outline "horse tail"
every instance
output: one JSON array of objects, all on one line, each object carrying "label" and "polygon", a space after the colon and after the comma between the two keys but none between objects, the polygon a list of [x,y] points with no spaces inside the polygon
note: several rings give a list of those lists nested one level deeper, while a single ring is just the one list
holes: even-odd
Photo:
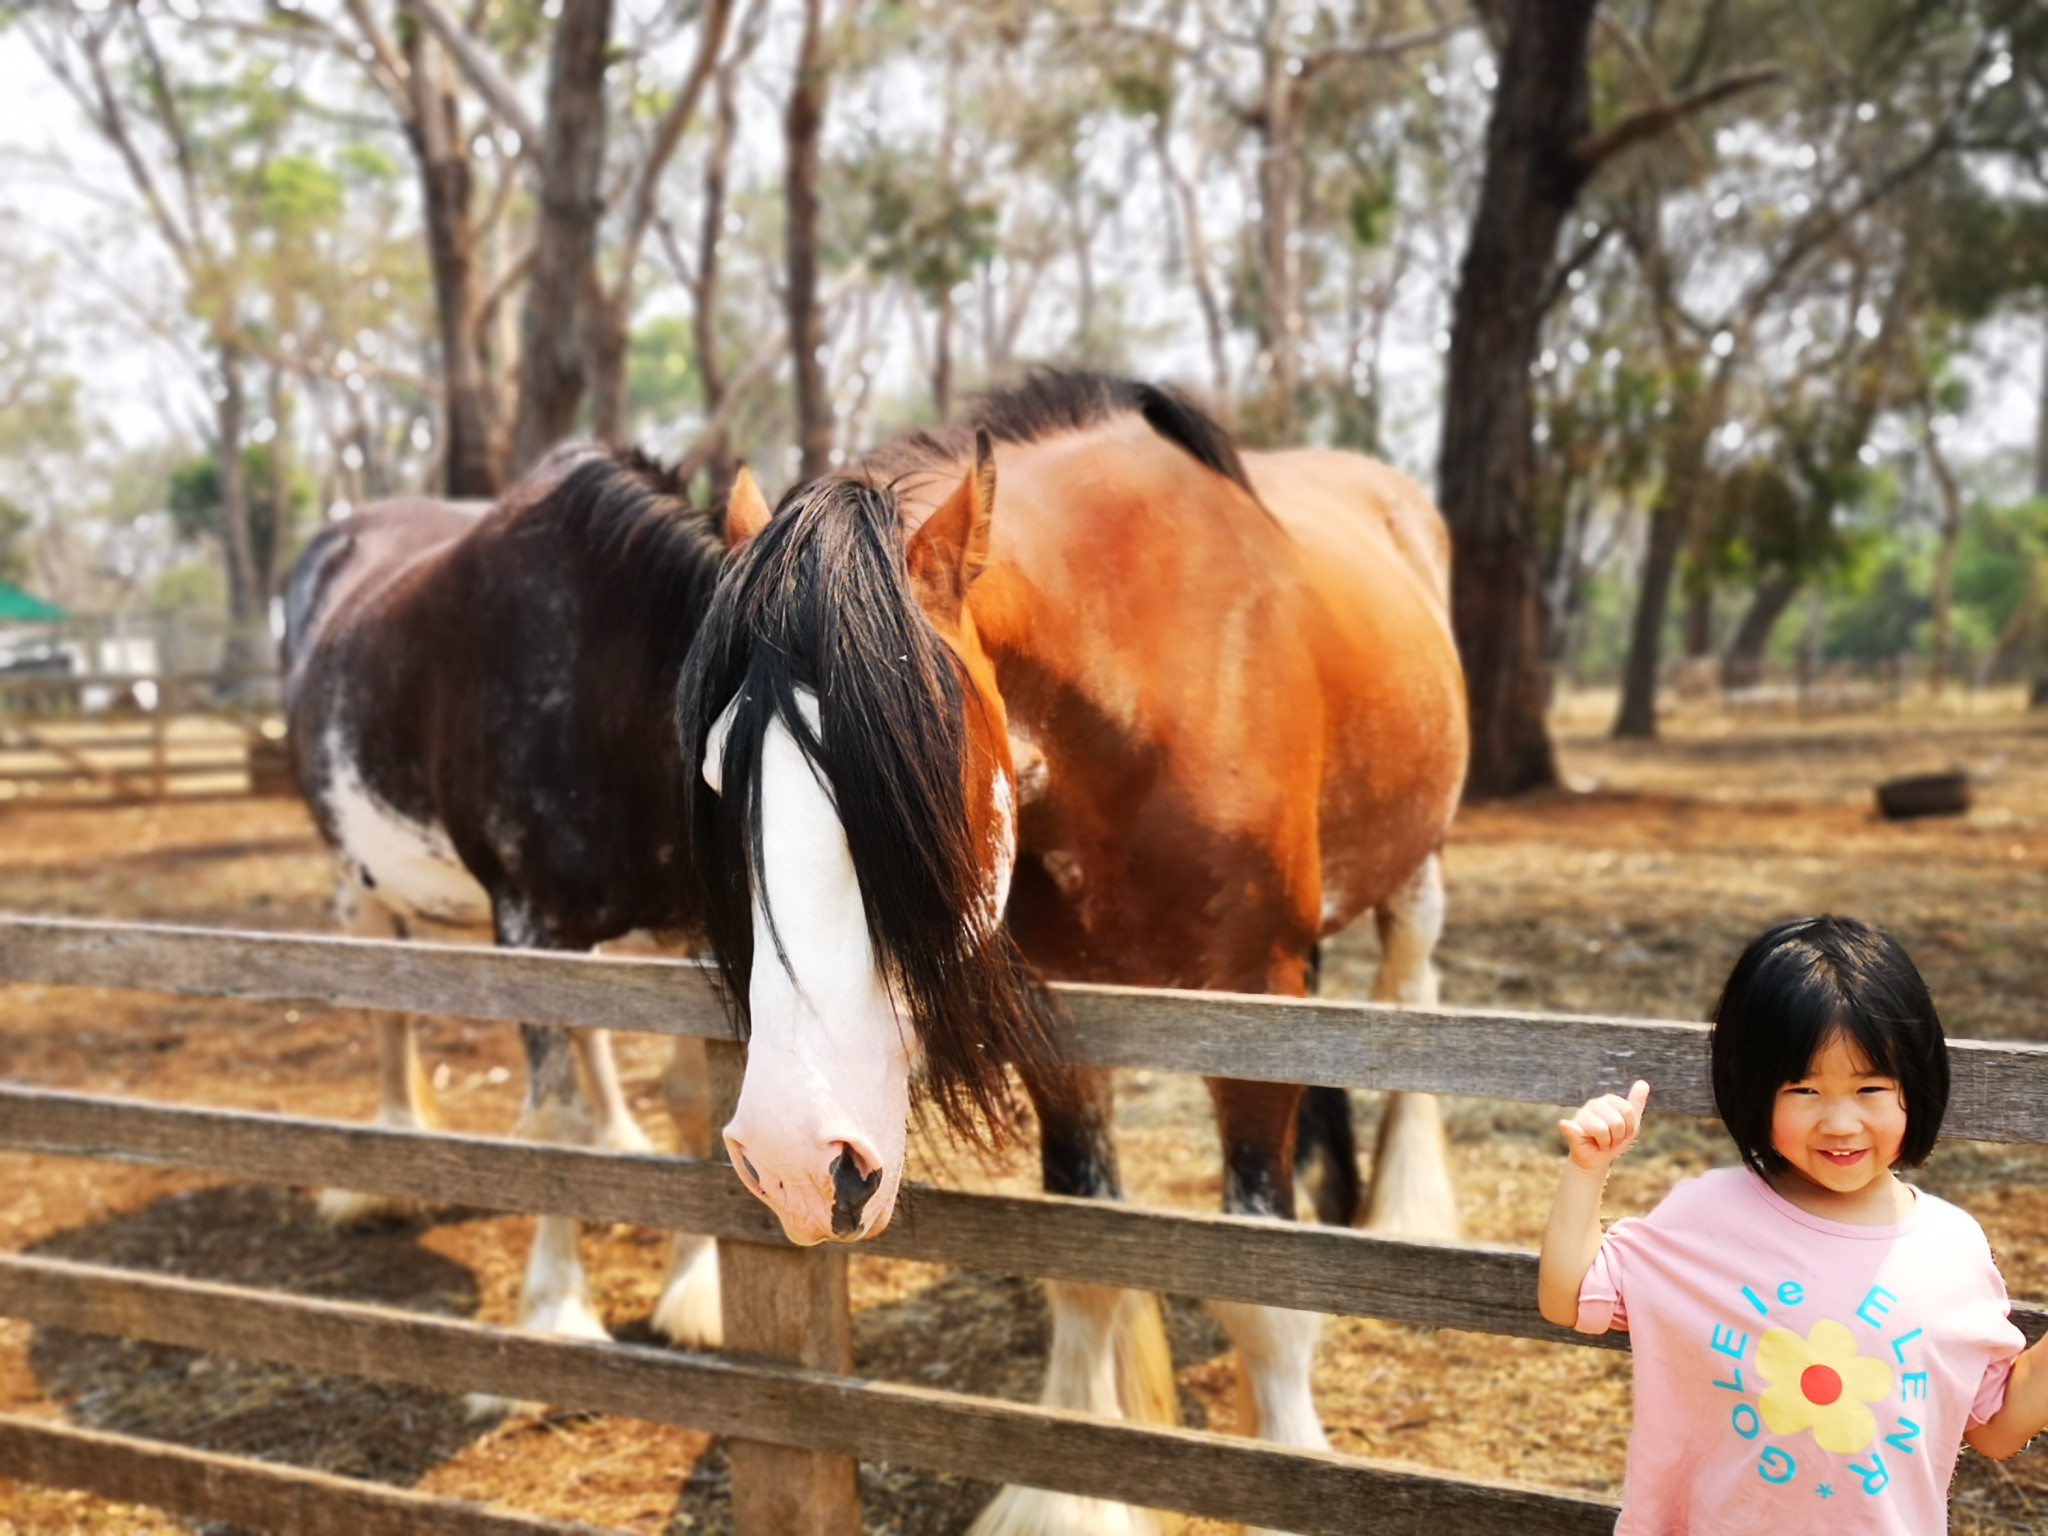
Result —
[{"label": "horse tail", "polygon": [[1298,1105],[1295,1168],[1296,1185],[1308,1192],[1321,1224],[1347,1227],[1354,1225],[1361,1206],[1362,1192],[1350,1098],[1345,1089],[1313,1085],[1305,1089]]}]

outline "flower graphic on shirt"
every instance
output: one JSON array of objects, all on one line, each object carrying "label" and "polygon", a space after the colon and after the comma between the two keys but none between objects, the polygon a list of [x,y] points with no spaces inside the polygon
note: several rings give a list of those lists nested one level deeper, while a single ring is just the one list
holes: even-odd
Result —
[{"label": "flower graphic on shirt", "polygon": [[1887,1398],[1893,1389],[1893,1371],[1884,1361],[1860,1356],[1854,1338],[1846,1327],[1830,1318],[1818,1321],[1805,1339],[1783,1327],[1766,1332],[1758,1343],[1757,1369],[1773,1384],[1762,1393],[1758,1406],[1763,1421],[1775,1434],[1793,1435],[1810,1428],[1821,1449],[1843,1454],[1861,1451],[1876,1435],[1876,1420],[1866,1404]]}]

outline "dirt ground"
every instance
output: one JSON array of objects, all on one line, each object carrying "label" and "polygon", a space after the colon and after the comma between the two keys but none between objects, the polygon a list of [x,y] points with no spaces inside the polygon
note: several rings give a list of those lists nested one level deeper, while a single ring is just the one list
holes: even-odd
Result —
[{"label": "dirt ground", "polygon": [[[1440,953],[1446,1002],[1697,1019],[1744,941],[1776,918],[1818,910],[1851,912],[1890,927],[1919,962],[1954,1037],[2048,1038],[2038,1010],[2048,991],[2048,722],[2008,708],[1815,720],[1680,716],[1654,746],[1605,742],[1603,700],[1586,699],[1557,720],[1568,790],[1462,813],[1447,856],[1452,911]],[[280,1460],[652,1534],[723,1531],[723,1456],[708,1436],[592,1416],[539,1411],[475,1422],[455,1397],[0,1323],[0,1408]],[[336,1235],[313,1220],[303,1191],[232,1185],[153,1168],[0,1154],[0,1246],[509,1322],[529,1222],[451,1211],[411,1228]],[[1612,1352],[1333,1318],[1317,1362],[1317,1398],[1334,1444],[1356,1453],[1612,1496],[1619,1489],[1627,1432],[1628,1359]],[[0,993],[0,1078],[139,1097],[358,1119],[374,1105],[373,1052],[359,1013],[22,986]],[[302,811],[287,799],[239,799],[157,807],[0,809],[0,910],[318,931],[326,925],[327,867]],[[1038,1391],[1047,1317],[1029,1282],[863,1257],[855,1259],[856,1369],[883,1377],[1029,1401]],[[1553,1107],[1460,1099],[1449,1111],[1464,1223],[1473,1239],[1534,1246],[1559,1166]],[[1920,1178],[1984,1222],[2014,1297],[2048,1297],[2048,1148],[1947,1143]],[[1199,1081],[1135,1072],[1120,1080],[1118,1139],[1132,1199],[1165,1207],[1217,1208],[1216,1141]],[[520,1089],[517,1038],[504,1026],[446,1021],[430,1026],[429,1057],[451,1127],[495,1134],[511,1126]],[[2048,1521],[2048,1451],[2033,1449],[2000,1466],[1964,1451],[1952,1508],[1959,1536],[2040,1531]],[[1733,1156],[1714,1123],[1657,1114],[1612,1183],[1610,1215],[1646,1211],[1675,1181]],[[871,1466],[862,1470],[870,1531],[931,1536],[963,1531],[988,1486]],[[597,1307],[620,1337],[644,1340],[662,1259],[659,1234],[622,1228],[585,1236]],[[162,1515],[0,1478],[0,1536],[89,1531],[132,1536],[196,1528]],[[1235,1372],[1222,1335],[1195,1301],[1167,1307],[1188,1422],[1232,1429]],[[1871,814],[1871,785],[1887,776],[1953,765],[1972,769],[1977,803],[1967,818],[1888,825]],[[623,1037],[622,1066],[644,1122],[661,1139],[660,1042]],[[1369,931],[1332,946],[1325,991],[1362,996],[1375,959]],[[1028,1189],[1028,1164],[966,1169],[925,1145],[919,1177]],[[1359,1094],[1361,1143],[1370,1145],[1376,1096]]]}]

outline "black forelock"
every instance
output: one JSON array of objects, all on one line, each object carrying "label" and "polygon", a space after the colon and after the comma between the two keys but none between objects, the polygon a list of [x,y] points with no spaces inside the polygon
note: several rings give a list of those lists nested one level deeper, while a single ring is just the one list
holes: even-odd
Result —
[{"label": "black forelock", "polygon": [[866,461],[871,471],[887,477],[971,459],[976,431],[985,429],[999,442],[1028,443],[1084,430],[1122,414],[1139,414],[1156,433],[1257,499],[1230,434],[1203,410],[1175,389],[1085,370],[1034,369],[1022,382],[977,396],[961,421],[942,428],[911,433],[883,447]]},{"label": "black forelock", "polygon": [[[950,1124],[970,1134],[1010,1119],[1003,1062],[1014,1062],[1029,1075],[1046,1056],[1046,999],[1005,930],[971,943],[964,934],[983,897],[961,771],[969,694],[956,659],[920,611],[909,584],[895,494],[869,480],[833,476],[798,489],[735,559],[715,596],[678,688],[677,722],[684,755],[694,872],[729,1003],[744,1028],[754,944],[751,903],[763,880],[760,785],[762,746],[771,721],[780,720],[832,794],[858,877],[870,940],[925,1048],[925,1091]],[[713,725],[736,698],[720,767],[722,792],[712,793],[698,771]],[[815,734],[796,703],[800,687],[817,697],[821,729]],[[771,910],[768,928],[782,950]]]}]

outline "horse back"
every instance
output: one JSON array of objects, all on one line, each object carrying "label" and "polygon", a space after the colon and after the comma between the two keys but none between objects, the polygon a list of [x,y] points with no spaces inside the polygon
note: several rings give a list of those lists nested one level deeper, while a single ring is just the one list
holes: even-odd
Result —
[{"label": "horse back", "polygon": [[[1062,912],[1039,922],[1036,948],[1093,956],[1062,971],[1203,986],[1280,987],[1288,978],[1261,969],[1273,953],[1297,958],[1314,939],[1390,896],[1441,841],[1463,778],[1465,736],[1462,684],[1445,614],[1445,544],[1425,498],[1392,472],[1350,455],[1245,455],[1251,492],[1125,418],[1086,435],[999,449],[993,559],[971,602],[979,631],[995,662],[1013,727],[1046,756],[1047,788],[1019,821],[1035,871],[1020,864],[1019,895]],[[1225,957],[1201,976],[1177,971],[1161,940],[1177,932],[1180,952]],[[1125,963],[1149,944],[1161,947],[1157,965]]]}]

